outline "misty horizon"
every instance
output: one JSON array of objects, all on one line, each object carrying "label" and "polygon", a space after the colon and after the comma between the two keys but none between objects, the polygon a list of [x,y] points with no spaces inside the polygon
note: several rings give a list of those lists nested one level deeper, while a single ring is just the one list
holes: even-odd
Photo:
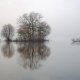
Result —
[{"label": "misty horizon", "polygon": [[0,11],[1,9],[0,13],[1,11],[0,16],[1,16],[0,19],[0,31],[3,26],[4,25],[10,23],[16,28],[18,28],[17,21],[18,18],[25,13],[29,13],[33,11],[36,12],[41,13],[44,19],[49,24],[51,28],[51,30],[50,39],[54,34],[54,38],[55,36],[62,37],[66,37],[64,38],[70,37],[72,37],[70,38],[77,36],[75,37],[79,37],[80,32],[79,31],[80,27],[79,29],[80,23],[79,25],[80,15],[80,7],[79,9],[80,5],[79,6],[80,2],[79,0],[43,0],[45,1],[41,0],[33,0],[35,1],[27,0],[1,0],[0,3],[0,9],[1,7]]}]

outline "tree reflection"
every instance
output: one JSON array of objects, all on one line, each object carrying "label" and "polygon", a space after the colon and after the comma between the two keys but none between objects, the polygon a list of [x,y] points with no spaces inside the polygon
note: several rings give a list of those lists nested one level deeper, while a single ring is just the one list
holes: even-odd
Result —
[{"label": "tree reflection", "polygon": [[2,47],[2,52],[4,56],[4,57],[11,58],[12,58],[12,57],[14,53],[14,48],[12,44],[10,43],[5,43]]},{"label": "tree reflection", "polygon": [[25,68],[35,69],[39,68],[41,64],[40,65],[41,61],[46,60],[46,58],[50,55],[50,51],[48,47],[43,43],[19,43],[18,48],[19,53],[20,55],[20,59],[19,64],[23,66]]}]

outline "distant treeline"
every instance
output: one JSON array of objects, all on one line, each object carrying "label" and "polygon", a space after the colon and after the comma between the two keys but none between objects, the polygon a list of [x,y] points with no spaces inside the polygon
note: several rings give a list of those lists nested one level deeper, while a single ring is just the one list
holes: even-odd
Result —
[{"label": "distant treeline", "polygon": [[46,22],[42,20],[42,17],[40,13],[31,12],[30,14],[26,14],[28,13],[21,15],[23,16],[19,17],[18,21],[19,29],[17,30],[18,36],[17,34],[17,39],[13,40],[12,39],[14,35],[15,31],[14,27],[10,24],[4,25],[2,31],[1,30],[1,34],[6,40],[7,41],[45,41],[46,36],[50,33],[50,27]]}]

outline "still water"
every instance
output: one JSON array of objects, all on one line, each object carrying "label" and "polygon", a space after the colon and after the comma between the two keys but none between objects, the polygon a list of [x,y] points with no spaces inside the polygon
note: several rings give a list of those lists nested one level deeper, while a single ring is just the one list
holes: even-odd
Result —
[{"label": "still water", "polygon": [[74,44],[70,41],[72,40],[59,39],[58,39],[44,43],[9,43],[1,42],[0,45],[0,80],[80,80],[80,45],[78,44]]}]

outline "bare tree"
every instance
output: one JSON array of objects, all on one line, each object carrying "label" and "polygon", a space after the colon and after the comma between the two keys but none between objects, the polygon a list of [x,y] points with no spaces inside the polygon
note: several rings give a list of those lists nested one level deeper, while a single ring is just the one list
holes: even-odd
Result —
[{"label": "bare tree", "polygon": [[21,40],[26,40],[28,36],[27,29],[26,28],[28,27],[22,27],[18,29],[18,39]]},{"label": "bare tree", "polygon": [[[28,30],[28,32],[27,32],[29,40],[34,39],[34,35],[35,27],[37,27],[41,19],[41,15],[38,13],[31,12],[28,16],[28,14],[24,14],[23,16],[19,18],[18,22],[20,26],[25,26],[29,28],[27,28]],[[22,27],[20,27],[20,28],[21,28]]]},{"label": "bare tree", "polygon": [[38,30],[38,39],[40,40],[44,39],[48,34],[49,36],[50,30],[50,29],[49,25],[45,22],[41,22],[39,25]]},{"label": "bare tree", "polygon": [[[20,27],[19,31],[24,29],[24,27],[27,27],[27,28],[25,28],[25,29],[28,29],[24,31],[27,31],[27,32],[25,32],[25,36],[24,36],[24,34],[19,36],[24,36],[25,37],[27,35],[27,39],[29,39],[29,40],[34,40],[39,38],[39,39],[43,38],[44,39],[45,36],[47,36],[47,34],[49,34],[50,28],[46,22],[43,22],[41,19],[42,19],[42,17],[41,14],[38,13],[32,12],[30,14],[25,14],[18,19],[18,23],[19,23]],[[18,34],[23,34],[18,32]],[[39,35],[40,37],[38,37]],[[49,29],[49,30],[48,30]],[[37,38],[38,37],[38,38]]]},{"label": "bare tree", "polygon": [[7,41],[11,41],[11,40],[14,35],[14,29],[12,25],[10,24],[6,24],[8,25],[4,25],[2,30],[1,34]]}]

